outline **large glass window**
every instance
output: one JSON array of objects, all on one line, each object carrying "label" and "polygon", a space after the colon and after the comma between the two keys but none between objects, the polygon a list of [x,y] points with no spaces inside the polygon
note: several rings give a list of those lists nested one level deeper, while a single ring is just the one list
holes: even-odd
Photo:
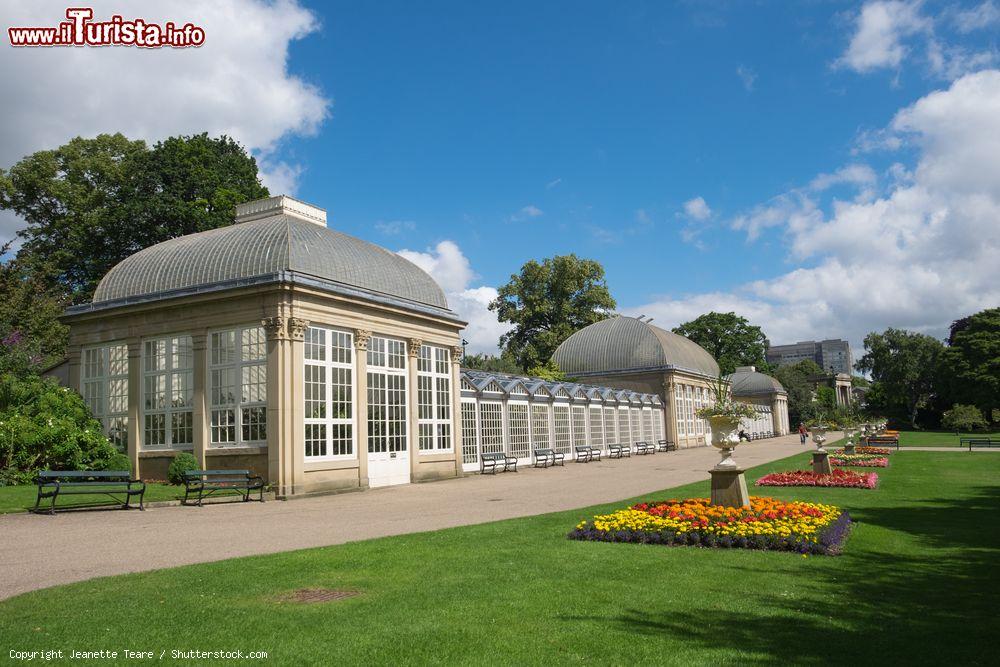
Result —
[{"label": "large glass window", "polygon": [[215,447],[258,445],[266,443],[266,344],[263,327],[256,326],[213,332],[209,336],[209,385],[211,412],[211,445]]},{"label": "large glass window", "polygon": [[582,406],[572,406],[572,428],[574,445],[587,445],[586,408]]},{"label": "large glass window", "polygon": [[639,408],[634,407],[629,409],[631,430],[633,442],[643,441],[643,436],[641,428],[640,412]]},{"label": "large glass window", "polygon": [[652,410],[649,408],[642,408],[642,427],[643,437],[646,441],[652,443],[654,439],[652,420]]},{"label": "large glass window", "polygon": [[478,463],[477,429],[477,418],[476,403],[473,401],[462,400],[461,406],[462,455],[464,464],[474,464]]},{"label": "large glass window", "polygon": [[554,450],[568,455],[572,450],[571,439],[572,435],[570,425],[570,408],[566,405],[554,405],[553,410],[554,438]]},{"label": "large glass window", "polygon": [[618,407],[618,430],[619,444],[626,445],[630,445],[632,444],[630,440],[631,436],[629,417],[629,407]]},{"label": "large glass window", "polygon": [[654,408],[652,412],[653,412],[654,439],[661,439],[665,438],[662,426],[662,412],[661,408]]},{"label": "large glass window", "polygon": [[417,363],[419,448],[423,451],[451,451],[452,447],[451,437],[452,419],[451,421],[450,351],[444,348],[424,345],[420,348]]},{"label": "large glass window", "polygon": [[507,408],[509,443],[509,455],[516,458],[526,458],[530,456],[530,429],[528,403],[519,402],[509,402]]},{"label": "large glass window", "polygon": [[81,394],[94,417],[101,422],[105,433],[120,448],[124,449],[127,441],[128,385],[128,352],[126,344],[110,344],[82,349],[81,386]]},{"label": "large glass window", "polygon": [[690,386],[686,386],[685,391],[685,405],[687,424],[687,432],[690,436],[695,434],[694,421],[695,421],[693,405],[693,388]]},{"label": "large glass window", "polygon": [[143,403],[144,433],[143,448],[148,449],[158,449],[189,448],[193,446],[193,362],[192,341],[190,336],[182,335],[163,338],[145,340],[143,346]]},{"label": "large glass window", "polygon": [[367,356],[368,364],[368,449],[370,453],[403,452],[407,450],[406,351],[406,345],[403,341],[373,336],[369,341]]},{"label": "large glass window", "polygon": [[677,433],[678,437],[683,437],[687,435],[684,402],[684,390],[683,385],[675,385],[675,392],[673,405],[677,427]]},{"label": "large glass window", "polygon": [[481,449],[483,454],[504,452],[503,415],[503,407],[501,403],[495,402],[479,402],[479,414]]},{"label": "large glass window", "polygon": [[305,459],[318,460],[355,457],[354,436],[354,358],[353,335],[347,332],[319,327],[307,327],[304,338],[304,387]]},{"label": "large glass window", "polygon": [[591,445],[600,448],[604,448],[603,427],[603,414],[601,406],[590,406],[589,411],[590,435]]},{"label": "large glass window", "polygon": [[619,442],[616,433],[616,420],[615,422],[616,409],[612,407],[604,407],[604,416],[605,436],[607,444],[618,444]]},{"label": "large glass window", "polygon": [[533,404],[531,407],[532,431],[532,436],[535,448],[549,448],[551,440],[550,435],[549,410],[548,405],[538,404]]}]

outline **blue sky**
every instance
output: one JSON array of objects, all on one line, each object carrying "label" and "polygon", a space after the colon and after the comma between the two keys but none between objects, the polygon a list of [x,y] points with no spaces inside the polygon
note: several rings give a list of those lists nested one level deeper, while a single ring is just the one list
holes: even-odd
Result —
[{"label": "blue sky", "polygon": [[[999,302],[994,269],[979,277],[954,274],[954,264],[929,262],[945,244],[957,252],[990,232],[993,209],[971,211],[969,202],[1000,197],[996,179],[978,184],[957,201],[970,174],[991,168],[989,163],[958,164],[963,151],[947,151],[955,123],[992,135],[989,116],[968,111],[993,105],[1000,12],[993,2],[636,3],[625,7],[611,3],[303,3],[229,0],[218,3],[162,3],[163,18],[199,21],[206,26],[206,47],[182,53],[128,53],[122,47],[73,56],[88,59],[87,76],[104,76],[93,116],[75,121],[64,111],[65,134],[117,130],[150,138],[205,129],[233,133],[259,156],[269,185],[328,209],[331,226],[405,253],[439,278],[459,312],[473,321],[473,348],[488,350],[501,328],[483,307],[491,292],[526,260],[572,252],[601,261],[622,312],[652,314],[660,326],[672,326],[709,309],[737,309],[781,343],[809,337],[848,337],[857,348],[866,331],[900,325],[941,336],[951,319]],[[8,100],[21,155],[62,139],[39,114],[40,99]],[[67,76],[63,54],[12,52],[0,49],[0,72],[33,70],[32,78]],[[22,1],[7,7],[7,24],[30,20],[55,24],[64,5]],[[142,97],[145,86],[161,103],[120,110],[122,97]],[[131,14],[129,3],[97,2],[96,12]],[[131,87],[115,92],[116,80],[135,75]],[[934,180],[945,169],[968,169]],[[957,138],[976,147],[976,134]],[[18,149],[0,155],[4,165]]]}]

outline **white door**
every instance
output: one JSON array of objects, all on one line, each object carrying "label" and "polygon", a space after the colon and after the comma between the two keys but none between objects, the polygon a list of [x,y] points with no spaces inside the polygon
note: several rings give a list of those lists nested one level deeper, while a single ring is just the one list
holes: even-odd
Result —
[{"label": "white door", "polygon": [[407,426],[408,421],[406,379],[406,349],[403,341],[373,337],[369,342],[368,359],[368,475],[370,487],[410,483],[410,469]]}]

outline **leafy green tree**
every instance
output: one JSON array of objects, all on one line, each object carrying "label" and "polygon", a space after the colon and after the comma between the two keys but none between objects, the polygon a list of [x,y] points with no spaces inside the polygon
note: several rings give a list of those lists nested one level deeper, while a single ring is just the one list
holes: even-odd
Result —
[{"label": "leafy green tree", "polygon": [[952,324],[948,344],[941,357],[939,372],[939,388],[946,405],[954,403],[976,406],[983,415],[992,415],[994,410],[1000,409],[1000,308],[991,308],[958,320]]},{"label": "leafy green tree", "polygon": [[[25,270],[20,262],[13,260],[0,264],[0,352],[0,372],[8,372],[22,376],[30,372],[37,372],[62,359],[65,348],[67,329],[58,319],[65,305],[62,296],[37,274]],[[0,254],[6,254],[7,247],[0,248]]]},{"label": "leafy green tree", "polygon": [[520,368],[527,369],[547,362],[559,344],[579,329],[608,317],[616,304],[607,288],[604,270],[600,263],[571,254],[544,259],[541,263],[534,260],[525,263],[518,274],[512,275],[509,282],[499,288],[497,297],[488,307],[497,313],[499,321],[513,324],[513,328],[501,337],[500,344],[505,354],[514,358]]},{"label": "leafy green tree", "polygon": [[462,367],[471,369],[512,374],[516,374],[522,372],[515,360],[508,355],[466,354],[462,359]]},{"label": "leafy green tree", "polygon": [[867,353],[856,363],[856,368],[869,374],[872,379],[872,388],[867,398],[870,409],[900,418],[910,424],[911,428],[917,428],[917,417],[919,410],[927,405],[934,396],[935,382],[939,360],[944,350],[943,343],[930,336],[889,327],[884,333],[871,333],[863,340]]},{"label": "leafy green tree", "polygon": [[551,358],[546,363],[537,365],[527,369],[527,375],[538,378],[550,381],[559,382],[570,380],[567,376]]},{"label": "leafy green tree", "polygon": [[755,366],[759,371],[767,373],[771,370],[765,359],[766,347],[766,337],[760,327],[751,325],[747,319],[732,312],[720,313],[713,311],[675,327],[673,332],[688,338],[708,351],[718,361],[722,374],[730,374],[739,366]]},{"label": "leafy green tree", "polygon": [[788,408],[790,424],[794,430],[800,422],[807,422],[815,416],[814,398],[816,389],[811,377],[822,374],[822,370],[813,360],[804,360],[794,364],[780,366],[774,370],[774,377],[781,383],[788,395]]},{"label": "leafy green tree", "polygon": [[967,405],[955,404],[952,408],[944,412],[941,422],[944,427],[957,433],[964,432],[986,429],[987,422],[980,410],[975,405]]},{"label": "leafy green tree", "polygon": [[75,138],[59,148],[37,152],[22,159],[7,172],[0,170],[0,208],[15,211],[28,225],[19,234],[24,242],[16,257],[23,267],[63,292],[68,303],[89,301],[98,282],[111,267],[138,250],[173,237],[231,224],[235,204],[268,195],[259,180],[256,161],[229,137],[211,138],[205,134],[170,138],[150,148],[142,140],[132,141],[120,134],[104,135],[89,139]]}]

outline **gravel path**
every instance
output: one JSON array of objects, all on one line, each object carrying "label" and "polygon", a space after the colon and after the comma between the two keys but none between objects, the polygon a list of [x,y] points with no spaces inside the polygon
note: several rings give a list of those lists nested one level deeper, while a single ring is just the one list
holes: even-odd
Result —
[{"label": "gravel path", "polygon": [[[341,543],[547,513],[616,501],[708,478],[707,470],[716,463],[720,455],[711,447],[583,464],[568,462],[564,468],[532,469],[492,476],[473,475],[458,479],[279,502],[253,503],[224,503],[203,507],[163,507],[137,511],[76,511],[49,516],[20,514],[0,516],[0,599],[37,589],[103,576]],[[797,435],[741,444],[734,457],[746,468],[811,449],[810,444],[800,446]]]}]

